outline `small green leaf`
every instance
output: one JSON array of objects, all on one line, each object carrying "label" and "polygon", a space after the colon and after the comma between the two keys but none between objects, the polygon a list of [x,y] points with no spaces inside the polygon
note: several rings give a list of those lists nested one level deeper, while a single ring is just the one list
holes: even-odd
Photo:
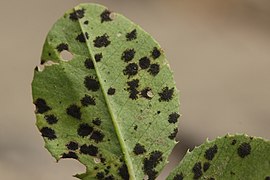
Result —
[{"label": "small green leaf", "polygon": [[67,12],[56,22],[48,34],[44,46],[41,61],[43,68],[36,68],[32,85],[33,99],[36,109],[37,125],[44,138],[46,147],[52,155],[58,160],[62,158],[70,158],[77,159],[87,167],[87,173],[76,176],[84,180],[93,179],[139,179],[147,178],[154,179],[165,165],[170,152],[176,143],[175,138],[177,131],[179,112],[179,97],[170,68],[162,50],[156,41],[139,27],[121,15],[112,12],[102,6],[94,4],[82,4]]},{"label": "small green leaf", "polygon": [[243,135],[227,135],[227,136],[220,138],[210,142],[208,141],[202,145],[195,148],[192,152],[188,152],[178,166],[172,172],[167,179],[172,180],[193,179],[220,180],[224,179],[225,180],[237,180],[241,179],[246,180],[262,180],[270,178],[270,145],[269,141],[264,140],[260,138],[250,137]]}]

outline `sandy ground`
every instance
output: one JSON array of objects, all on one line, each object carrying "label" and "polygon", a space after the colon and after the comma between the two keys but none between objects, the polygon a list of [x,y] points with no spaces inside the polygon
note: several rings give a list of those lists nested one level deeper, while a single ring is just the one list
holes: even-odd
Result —
[{"label": "sandy ground", "polygon": [[163,180],[169,169],[180,160],[185,150],[201,143],[208,137],[212,139],[217,136],[221,136],[227,133],[246,133],[250,135],[270,138],[270,113],[269,109],[270,95],[270,32],[270,2],[266,0],[148,0],[118,0],[110,1],[102,0],[98,1],[52,0],[30,0],[18,1],[0,1],[0,50],[1,54],[0,61],[0,168],[1,180],[57,180],[61,179],[70,180],[76,180],[70,175],[85,171],[84,167],[77,162],[69,160],[64,160],[57,164],[50,155],[43,147],[44,143],[35,125],[34,108],[32,104],[30,84],[32,80],[34,67],[38,64],[44,39],[52,24],[68,9],[81,2],[98,2],[107,6],[112,10],[123,14],[139,24],[159,41],[167,56],[174,71],[178,89],[181,91],[181,110],[182,116],[178,138],[180,142],[176,147],[171,158],[171,162],[159,178]]}]

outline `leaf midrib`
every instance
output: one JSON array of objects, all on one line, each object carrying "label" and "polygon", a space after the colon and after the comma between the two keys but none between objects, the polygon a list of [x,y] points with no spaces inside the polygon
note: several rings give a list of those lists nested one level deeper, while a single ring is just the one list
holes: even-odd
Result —
[{"label": "leaf midrib", "polygon": [[[116,121],[116,119],[112,111],[112,107],[111,107],[109,102],[108,97],[105,90],[103,86],[103,81],[101,80],[101,76],[98,70],[96,62],[94,57],[92,54],[91,49],[88,44],[87,39],[86,40],[86,45],[88,49],[89,53],[89,54],[93,62],[95,71],[97,75],[98,81],[99,81],[103,96],[104,96],[105,102],[107,106],[115,131],[119,141],[120,145],[128,171],[129,175],[131,180],[135,180],[135,174],[131,159],[129,153],[127,149],[128,149],[121,132],[118,124]],[[81,31],[84,35],[85,32],[83,30],[81,22],[79,18],[78,21]],[[74,7],[74,9],[73,7],[74,11],[79,10]]]}]

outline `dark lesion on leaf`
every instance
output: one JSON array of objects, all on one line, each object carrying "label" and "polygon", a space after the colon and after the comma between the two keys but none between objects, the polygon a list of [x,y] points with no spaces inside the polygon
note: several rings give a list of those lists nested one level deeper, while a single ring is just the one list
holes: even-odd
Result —
[{"label": "dark lesion on leaf", "polygon": [[52,109],[51,108],[51,107],[48,106],[45,100],[41,98],[37,98],[34,103],[36,107],[36,113],[41,114],[42,114]]},{"label": "dark lesion on leaf", "polygon": [[245,143],[240,144],[240,145],[237,150],[238,155],[242,158],[244,158],[250,154],[251,152],[251,147],[249,143],[243,142]]},{"label": "dark lesion on leaf", "polygon": [[84,63],[85,67],[88,69],[94,69],[94,65],[92,60],[89,58],[87,58]]},{"label": "dark lesion on leaf", "polygon": [[94,118],[96,119],[92,120],[92,123],[98,126],[100,126],[102,122],[100,118]]},{"label": "dark lesion on leaf", "polygon": [[127,75],[130,79],[131,76],[135,76],[138,72],[139,67],[138,66],[136,63],[129,63],[123,71],[124,75]]},{"label": "dark lesion on leaf", "polygon": [[122,54],[122,55],[121,59],[125,61],[125,62],[129,62],[130,61],[134,58],[136,51],[133,49],[126,49]]},{"label": "dark lesion on leaf", "polygon": [[142,57],[139,61],[139,66],[142,68],[140,69],[145,69],[149,68],[150,64],[150,59],[149,58],[145,56],[146,57]]},{"label": "dark lesion on leaf", "polygon": [[144,173],[148,175],[148,178],[154,180],[156,177],[158,173],[155,169],[156,166],[163,160],[162,156],[162,152],[158,151],[155,151],[151,152],[151,153],[149,158],[145,158],[143,163],[143,167]]},{"label": "dark lesion on leaf", "polygon": [[43,127],[40,131],[43,137],[45,137],[49,139],[49,140],[53,140],[57,138],[57,137],[54,130],[48,127]]},{"label": "dark lesion on leaf", "polygon": [[125,163],[124,163],[119,167],[118,172],[118,174],[123,178],[121,179],[128,180],[129,180],[129,175],[127,167]]},{"label": "dark lesion on leaf", "polygon": [[219,146],[215,145],[211,147],[206,150],[204,156],[207,160],[211,161],[215,156],[215,155],[218,151],[218,147]]},{"label": "dark lesion on leaf", "polygon": [[143,89],[140,94],[141,94],[141,96],[149,100],[152,99],[153,96],[152,91],[150,87],[147,87]]},{"label": "dark lesion on leaf", "polygon": [[81,100],[82,107],[83,106],[85,106],[86,107],[90,105],[96,105],[96,101],[95,98],[86,94]]},{"label": "dark lesion on leaf", "polygon": [[85,34],[81,33],[76,37],[76,40],[82,43],[85,43],[88,38],[89,40],[89,36],[87,32],[83,33]]},{"label": "dark lesion on leaf", "polygon": [[69,47],[67,43],[63,43],[59,44],[56,48],[58,51],[59,52],[63,52],[61,51],[67,50],[68,52],[69,48]]},{"label": "dark lesion on leaf", "polygon": [[116,89],[111,87],[110,87],[107,92],[108,95],[114,95],[116,91]]},{"label": "dark lesion on leaf", "polygon": [[177,112],[174,112],[170,114],[168,120],[169,123],[173,123],[173,124],[177,123],[178,119],[180,116]]},{"label": "dark lesion on leaf", "polygon": [[76,153],[71,151],[67,152],[69,153],[63,153],[62,156],[63,159],[70,158],[74,159],[78,159],[78,157]]},{"label": "dark lesion on leaf", "polygon": [[83,18],[85,13],[85,9],[83,8],[78,10],[77,10],[71,13],[69,17],[71,20],[76,21],[79,19]]},{"label": "dark lesion on leaf", "polygon": [[66,147],[70,150],[74,150],[73,151],[77,150],[79,146],[77,142],[71,141],[67,144],[66,143]]},{"label": "dark lesion on leaf", "polygon": [[135,29],[130,32],[126,34],[126,39],[127,41],[131,41],[137,39],[137,30]]},{"label": "dark lesion on leaf", "polygon": [[195,163],[192,169],[192,170],[194,174],[193,178],[196,179],[198,179],[203,175],[201,162],[196,162],[198,163]]},{"label": "dark lesion on leaf", "polygon": [[162,92],[158,93],[160,97],[159,99],[160,103],[162,101],[167,101],[167,102],[171,100],[172,100],[174,92],[174,88],[172,88],[166,87],[162,89]]},{"label": "dark lesion on leaf", "polygon": [[90,139],[94,140],[97,144],[98,143],[102,141],[104,137],[104,134],[101,132],[97,130],[94,130],[90,137]]},{"label": "dark lesion on leaf", "polygon": [[107,47],[109,44],[110,46],[111,41],[109,40],[109,36],[106,34],[101,35],[103,36],[97,36],[95,39],[94,41],[93,39],[94,45],[96,48]]},{"label": "dark lesion on leaf", "polygon": [[88,125],[87,123],[84,123],[80,124],[78,129],[77,132],[79,136],[83,137],[88,136],[92,133],[93,129],[93,127]]},{"label": "dark lesion on leaf", "polygon": [[159,64],[151,64],[148,70],[148,71],[151,75],[155,76],[160,72],[160,68]]},{"label": "dark lesion on leaf", "polygon": [[103,57],[102,53],[97,53],[96,55],[95,53],[95,57],[94,55],[96,62],[100,62],[101,61]]},{"label": "dark lesion on leaf", "polygon": [[134,148],[133,151],[136,155],[144,154],[146,151],[145,147],[139,143],[137,143]]},{"label": "dark lesion on leaf", "polygon": [[151,56],[155,59],[159,58],[161,54],[160,50],[156,47],[154,47],[154,48],[151,54],[153,55]]},{"label": "dark lesion on leaf", "polygon": [[176,136],[178,132],[178,128],[175,128],[172,133],[167,137],[172,140],[175,139]]},{"label": "dark lesion on leaf", "polygon": [[56,124],[58,121],[58,119],[55,115],[51,114],[49,115],[45,115],[45,117],[44,117],[47,122],[47,123],[53,125],[51,124]]},{"label": "dark lesion on leaf", "polygon": [[111,14],[112,12],[106,9],[107,10],[105,10],[100,14],[101,22],[101,23],[105,22],[112,21]]},{"label": "dark lesion on leaf", "polygon": [[83,155],[84,154],[92,156],[97,156],[98,152],[98,147],[97,147],[93,145],[87,145],[85,144],[80,147],[80,151]]},{"label": "dark lesion on leaf", "polygon": [[81,110],[81,108],[75,104],[70,105],[66,110],[66,113],[74,118],[81,120],[81,116],[82,114],[80,110]]},{"label": "dark lesion on leaf", "polygon": [[100,86],[99,82],[93,77],[91,76],[86,76],[84,82],[84,84],[87,89],[95,92],[99,90]]}]

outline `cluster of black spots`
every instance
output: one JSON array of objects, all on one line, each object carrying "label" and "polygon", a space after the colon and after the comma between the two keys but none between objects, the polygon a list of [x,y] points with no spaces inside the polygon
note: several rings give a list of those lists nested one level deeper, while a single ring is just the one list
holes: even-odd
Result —
[{"label": "cluster of black spots", "polygon": [[176,137],[176,136],[178,132],[178,128],[175,128],[172,133],[167,137],[172,140]]},{"label": "cluster of black spots", "polygon": [[159,73],[160,69],[160,68],[159,64],[151,64],[149,70],[148,68],[148,72],[152,75],[155,76]]},{"label": "cluster of black spots", "polygon": [[58,51],[58,52],[62,52],[64,50],[68,50],[69,49],[68,44],[64,43],[59,44],[56,48]]},{"label": "cluster of black spots", "polygon": [[210,163],[209,162],[205,162],[203,165],[203,171],[205,172],[209,169],[210,165]]},{"label": "cluster of black spots", "polygon": [[135,80],[129,81],[127,83],[129,87],[128,90],[130,93],[129,98],[133,100],[139,99],[138,98],[139,91],[137,89],[139,86],[139,80],[137,79],[133,79]]},{"label": "cluster of black spots", "polygon": [[95,118],[97,119],[92,120],[92,123],[98,126],[102,125],[101,124],[101,120],[99,118]]},{"label": "cluster of black spots", "polygon": [[128,170],[126,164],[122,164],[122,166],[120,166],[118,170],[118,174],[123,178],[121,179],[128,180],[129,180],[129,175]]},{"label": "cluster of black spots", "polygon": [[44,117],[47,122],[47,123],[53,125],[51,124],[56,124],[58,121],[57,117],[55,115],[51,114],[52,115],[45,115],[45,117]]},{"label": "cluster of black spots", "polygon": [[99,90],[100,86],[99,82],[94,78],[91,76],[86,76],[84,82],[84,84],[87,89],[95,92]]},{"label": "cluster of black spots", "polygon": [[151,93],[151,88],[147,87],[143,89],[140,94],[141,94],[141,96],[145,98],[150,100],[151,99],[153,98],[150,96],[149,95],[150,91]]},{"label": "cluster of black spots", "polygon": [[87,145],[85,144],[80,147],[80,151],[83,155],[84,154],[92,156],[96,156],[98,153],[98,147],[97,147],[93,145]]},{"label": "cluster of black spots", "polygon": [[160,50],[156,47],[155,46],[152,52],[152,57],[155,59],[159,58],[161,54]]},{"label": "cluster of black spots", "polygon": [[85,67],[88,69],[94,69],[94,65],[92,60],[89,58],[87,58],[84,63]]},{"label": "cluster of black spots", "polygon": [[105,176],[104,180],[114,180],[115,179],[113,175],[110,175],[106,177]]},{"label": "cluster of black spots", "polygon": [[85,11],[85,9],[80,9],[78,10],[77,10],[70,14],[69,18],[74,21],[75,21],[84,17]]},{"label": "cluster of black spots", "polygon": [[115,88],[110,87],[107,92],[108,95],[114,95],[116,90]]},{"label": "cluster of black spots", "polygon": [[105,34],[101,36],[97,36],[95,40],[92,42],[94,42],[94,46],[98,48],[105,47],[106,47],[111,43],[109,39],[109,36],[106,34]]},{"label": "cluster of black spots", "polygon": [[111,17],[110,16],[111,12],[108,10],[104,10],[100,15],[101,19],[101,23],[105,22],[112,21]]},{"label": "cluster of black spots", "polygon": [[102,53],[97,53],[96,55],[95,53],[95,58],[96,62],[100,62],[103,57]]},{"label": "cluster of black spots", "polygon": [[78,106],[74,104],[70,105],[66,110],[66,113],[74,118],[79,119],[80,121],[81,117],[81,114],[82,116],[80,109],[82,109]]},{"label": "cluster of black spots", "polygon": [[126,39],[127,41],[131,41],[137,38],[137,30],[135,29],[130,32],[126,34]]},{"label": "cluster of black spots", "polygon": [[231,143],[231,145],[235,145],[237,141],[238,140],[233,139]]},{"label": "cluster of black spots", "polygon": [[162,152],[158,151],[153,151],[150,155],[150,157],[149,158],[145,158],[144,161],[144,168],[143,166],[144,173],[148,175],[149,180],[151,179],[155,179],[157,175],[157,173],[154,169],[160,162],[161,160],[162,162]]},{"label": "cluster of black spots", "polygon": [[83,24],[88,25],[89,23],[89,21],[87,20],[83,22],[85,23]]},{"label": "cluster of black spots", "polygon": [[183,174],[181,173],[176,175],[175,175],[173,179],[174,180],[183,180],[184,178]]},{"label": "cluster of black spots", "polygon": [[136,51],[133,49],[126,49],[122,54],[122,55],[121,59],[125,61],[125,62],[129,62],[130,61],[134,58]]},{"label": "cluster of black spots", "polygon": [[144,154],[146,151],[145,147],[139,143],[137,143],[134,148],[133,151],[135,155],[137,155]]},{"label": "cluster of black spots", "polygon": [[90,139],[94,140],[97,144],[98,143],[102,141],[104,137],[104,134],[97,130],[94,130],[90,137]]},{"label": "cluster of black spots", "polygon": [[87,136],[91,134],[93,130],[93,127],[92,127],[85,123],[81,123],[83,124],[80,124],[78,129],[77,132],[79,136],[83,137]]},{"label": "cluster of black spots", "polygon": [[192,170],[194,174],[193,178],[196,179],[198,179],[203,175],[201,162],[199,162],[195,163],[195,164],[192,169]]},{"label": "cluster of black spots", "polygon": [[174,112],[175,113],[171,113],[169,116],[168,122],[171,123],[175,124],[178,120],[178,119],[180,116],[178,113]]},{"label": "cluster of black spots", "polygon": [[86,95],[81,99],[81,103],[83,107],[84,105],[86,107],[90,105],[96,105],[95,98],[91,96],[87,95]]},{"label": "cluster of black spots", "polygon": [[268,177],[265,177],[265,180],[270,180],[270,176],[266,176]]},{"label": "cluster of black spots", "polygon": [[74,152],[69,151],[68,153],[63,153],[62,156],[63,159],[66,158],[78,159],[78,157],[76,153]]},{"label": "cluster of black spots", "polygon": [[38,98],[34,103],[36,107],[36,113],[42,114],[52,109],[47,105],[47,104],[45,100],[41,98]]},{"label": "cluster of black spots", "polygon": [[251,147],[249,143],[243,143],[238,147],[237,151],[238,155],[242,158],[246,157],[247,156],[251,153]]},{"label": "cluster of black spots", "polygon": [[207,160],[211,161],[214,157],[217,152],[218,152],[218,148],[217,145],[215,145],[206,150],[204,156]]},{"label": "cluster of black spots", "polygon": [[124,75],[128,75],[129,78],[132,76],[136,75],[138,72],[139,67],[138,66],[136,63],[129,63],[123,71]]},{"label": "cluster of black spots", "polygon": [[55,135],[55,131],[52,129],[48,127],[43,127],[40,131],[43,137],[45,137],[49,139],[50,140],[56,139],[58,137]]},{"label": "cluster of black spots", "polygon": [[82,43],[85,43],[87,38],[88,40],[89,38],[89,36],[87,32],[85,32],[85,34],[82,33],[77,36],[76,39],[78,41]]},{"label": "cluster of black spots", "polygon": [[158,93],[160,97],[159,99],[160,103],[162,101],[167,101],[167,102],[171,100],[172,100],[174,91],[174,88],[170,88],[170,89],[167,87],[166,87],[162,89],[162,92]]},{"label": "cluster of black spots", "polygon": [[77,150],[79,146],[77,142],[72,141],[70,142],[67,144],[66,143],[66,147],[70,150]]},{"label": "cluster of black spots", "polygon": [[139,61],[139,66],[142,68],[140,69],[145,69],[149,68],[150,64],[150,59],[149,58],[145,56],[146,57],[142,57]]}]

